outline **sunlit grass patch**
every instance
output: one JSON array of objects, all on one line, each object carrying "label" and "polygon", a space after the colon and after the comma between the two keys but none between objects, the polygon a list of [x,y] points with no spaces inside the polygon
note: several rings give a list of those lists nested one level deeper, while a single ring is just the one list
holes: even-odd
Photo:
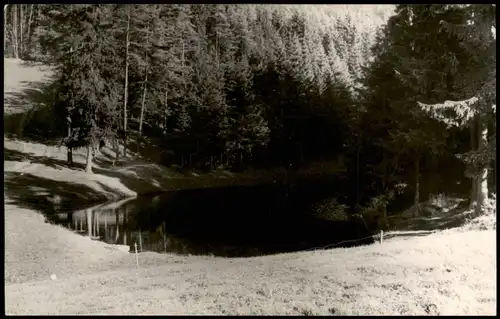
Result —
[{"label": "sunlit grass patch", "polygon": [[[6,288],[11,292],[7,305],[11,312],[19,313],[8,306],[17,302],[23,303],[24,313],[97,313],[118,314],[127,309],[128,314],[202,314],[309,315],[443,315],[466,314],[495,314],[496,304],[495,234],[490,231],[453,232],[449,231],[402,241],[395,239],[389,242],[362,247],[324,251],[291,253],[272,256],[230,259],[189,256],[181,263],[174,263],[171,256],[155,254],[140,254],[141,269],[137,271],[132,261],[129,270],[125,269],[62,280],[53,288],[54,282],[48,283],[41,282]],[[69,299],[76,294],[83,299],[67,308]],[[85,291],[93,291],[92,296],[86,296]],[[48,291],[52,291],[52,298],[47,297]]]}]

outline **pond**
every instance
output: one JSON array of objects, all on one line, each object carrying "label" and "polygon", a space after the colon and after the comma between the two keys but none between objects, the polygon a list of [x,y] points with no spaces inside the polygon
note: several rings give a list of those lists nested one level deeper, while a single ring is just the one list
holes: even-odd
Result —
[{"label": "pond", "polygon": [[209,188],[171,192],[122,200],[118,202],[99,205],[86,209],[68,212],[55,212],[48,217],[51,221],[65,226],[80,234],[109,243],[129,246],[129,251],[133,252],[135,242],[139,252],[148,251],[198,255],[202,254],[231,257],[244,257],[312,249],[340,243],[337,248],[374,242],[371,238],[361,241],[355,240],[372,235],[359,222],[335,222],[316,219],[310,216],[310,205],[327,194],[330,187],[317,183],[313,185],[289,186],[269,185]]}]

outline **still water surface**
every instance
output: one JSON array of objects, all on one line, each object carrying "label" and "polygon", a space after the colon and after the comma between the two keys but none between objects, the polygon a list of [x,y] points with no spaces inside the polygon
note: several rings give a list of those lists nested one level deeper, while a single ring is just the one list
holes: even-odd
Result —
[{"label": "still water surface", "polygon": [[[309,249],[369,236],[368,231],[355,222],[328,222],[312,218],[308,215],[312,203],[328,194],[328,187],[297,186],[287,187],[273,185],[215,188],[170,192],[100,205],[87,209],[54,214],[48,219],[65,226],[80,234],[111,244],[127,245],[133,251],[136,242],[139,251],[168,252],[182,254],[206,254],[233,257],[251,256]],[[350,242],[340,246],[350,246],[361,243]],[[371,243],[370,238],[362,244]]]}]

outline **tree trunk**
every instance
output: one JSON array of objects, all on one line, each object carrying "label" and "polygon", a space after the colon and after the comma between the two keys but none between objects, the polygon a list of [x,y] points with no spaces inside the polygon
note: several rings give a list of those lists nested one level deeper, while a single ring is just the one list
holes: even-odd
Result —
[{"label": "tree trunk", "polygon": [[124,142],[123,156],[126,157],[127,147],[127,111],[128,89],[128,79],[129,57],[129,47],[130,41],[129,37],[130,25],[130,21],[131,15],[130,10],[130,6],[128,6],[127,24],[126,35],[126,52],[125,75],[124,97],[123,116],[124,114],[123,123],[124,134],[123,138]]},{"label": "tree trunk", "polygon": [[[474,207],[477,203],[477,181],[478,179],[476,174],[475,169],[473,169],[473,173],[471,177],[472,181],[471,196],[471,207]],[[477,135],[476,128],[477,118],[474,118],[470,126],[470,130],[471,148],[472,151],[476,149],[476,145]]]},{"label": "tree trunk", "polygon": [[[142,135],[142,128],[144,116],[145,104],[146,97],[147,91],[148,71],[148,66],[149,68],[147,57],[147,53],[145,57],[146,64],[145,71],[144,84],[142,101],[140,117],[139,128],[139,139],[138,144],[140,140],[140,139]],[[148,26],[146,42],[146,48],[148,47],[149,43],[149,23]],[[138,145],[138,151],[139,149],[139,143]]]},{"label": "tree trunk", "polygon": [[7,14],[8,4],[4,5],[4,46],[3,51],[4,49],[4,56],[6,52],[6,48],[7,30]]},{"label": "tree trunk", "polygon": [[12,12],[12,43],[14,56],[17,60],[19,58],[18,45],[18,33],[17,29],[18,25],[17,9],[16,5],[13,5],[11,12]]},{"label": "tree trunk", "polygon": [[92,226],[93,224],[92,229],[93,227],[92,232],[93,233],[92,237],[96,237],[97,231],[97,212],[92,212]]},{"label": "tree trunk", "polygon": [[104,240],[108,239],[107,238],[107,234],[108,230],[107,225],[108,214],[106,212],[104,215]]},{"label": "tree trunk", "polygon": [[[496,194],[496,176],[497,172],[496,165],[496,156],[493,156],[493,158],[490,162],[491,167],[489,167],[488,175],[488,179],[489,187],[488,185],[489,196]],[[495,112],[493,111],[494,103],[495,102],[491,102],[487,115],[488,113],[488,142],[492,141],[495,136],[496,132],[495,121],[496,123]]]},{"label": "tree trunk", "polygon": [[23,31],[24,19],[23,10],[23,6],[24,5],[20,4],[20,24],[19,22],[20,30],[20,42],[19,40],[20,46],[20,54],[22,58],[23,56]]},{"label": "tree trunk", "polygon": [[127,224],[127,214],[126,205],[124,208],[124,214],[123,231],[123,244],[126,245],[127,245]]},{"label": "tree trunk", "polygon": [[[386,154],[385,150],[382,150],[383,171],[383,186],[384,196],[386,196],[388,189],[387,190],[388,178],[388,171],[386,158]],[[382,215],[383,221],[383,225],[382,229],[387,229],[388,224],[387,215],[387,205],[384,204],[383,207],[383,217]],[[383,111],[384,117],[386,114],[386,102],[385,97],[384,95],[383,106]]]},{"label": "tree trunk", "polygon": [[166,228],[166,224],[167,223],[163,222],[163,237],[164,251],[167,252],[167,245]]},{"label": "tree trunk", "polygon": [[69,212],[67,215],[67,217],[68,225],[67,223],[68,228],[73,229],[73,212]]},{"label": "tree trunk", "polygon": [[115,209],[115,214],[116,228],[115,239],[115,243],[118,243],[119,237],[119,209]]},{"label": "tree trunk", "polygon": [[359,182],[360,176],[360,152],[361,132],[359,118],[360,120],[359,111],[359,106],[358,104],[356,111],[356,116],[357,128],[358,132],[356,142],[356,184],[356,199],[355,197],[356,203],[356,211],[359,207],[360,203],[360,189],[359,185],[360,181]]},{"label": "tree trunk", "polygon": [[164,131],[165,135],[167,133],[167,129],[168,113],[168,92],[166,89],[165,94],[165,107],[164,124]]},{"label": "tree trunk", "polygon": [[93,158],[92,149],[92,143],[89,143],[87,146],[87,156],[85,172],[88,173],[92,173],[92,156]]},{"label": "tree trunk", "polygon": [[[73,102],[71,102],[71,109],[67,108],[66,109],[68,113],[66,118],[68,127],[68,133],[67,154],[67,161],[68,165],[73,165],[72,150],[70,139],[72,134],[72,130],[71,126],[72,122],[71,115],[71,111],[73,104]],[[71,45],[70,50],[70,62],[72,65],[73,61],[73,48]]]},{"label": "tree trunk", "polygon": [[30,51],[31,43],[31,27],[33,14],[34,8],[34,4],[32,4],[30,8],[29,16],[28,20],[27,31],[27,40],[28,38],[27,44],[28,48],[28,52]]},{"label": "tree trunk", "polygon": [[[384,164],[383,165],[384,174],[383,172],[383,185],[384,195],[385,197],[388,190],[387,189],[387,178],[388,180],[387,173],[387,168],[385,154],[383,157]],[[382,229],[386,229],[387,227],[388,222],[387,217],[387,205],[383,204],[382,211]]]},{"label": "tree trunk", "polygon": [[496,156],[494,156],[492,168],[492,180],[493,178],[492,184],[490,188],[490,191],[496,194],[497,190],[497,163]]},{"label": "tree trunk", "polygon": [[147,68],[146,70],[145,81],[144,85],[142,101],[140,117],[139,128],[139,135],[137,141],[137,150],[138,154],[140,150],[140,145],[142,138],[142,127],[143,123],[145,106],[145,102],[147,91],[147,79],[148,77],[147,72]]},{"label": "tree trunk", "polygon": [[139,127],[139,137],[143,136],[142,135],[142,130],[144,115],[145,107],[145,103],[147,91],[147,81],[148,77],[147,70],[146,71],[143,93],[141,109]]},{"label": "tree trunk", "polygon": [[118,160],[119,158],[120,153],[119,148],[119,138],[117,137],[113,139],[113,147],[115,151],[115,160]]},{"label": "tree trunk", "polygon": [[92,223],[92,210],[90,209],[88,209],[85,211],[87,220],[87,225],[88,229],[87,229],[89,238],[90,237],[92,237],[92,228],[93,230]]},{"label": "tree trunk", "polygon": [[139,249],[141,253],[143,250],[142,234],[140,227],[139,230]]},{"label": "tree trunk", "polygon": [[[185,47],[184,38],[182,41],[182,49],[181,66],[181,73],[183,81],[184,87],[185,91],[186,89],[186,83],[184,75],[184,53]],[[185,93],[187,93],[186,91]]]},{"label": "tree trunk", "polygon": [[417,155],[415,161],[415,186],[414,207],[414,217],[418,217],[420,214],[420,183],[419,179],[420,169],[420,155]]},{"label": "tree trunk", "polygon": [[72,150],[71,144],[69,141],[69,140],[71,137],[71,120],[68,116],[68,122],[67,120],[68,128],[68,141],[66,146],[67,148],[67,161],[68,165],[73,165]]},{"label": "tree trunk", "polygon": [[[482,166],[478,176],[477,183],[477,189],[478,191],[477,196],[476,215],[481,215],[483,207],[488,198],[488,168]],[[483,117],[480,117],[478,123],[478,151],[483,152],[487,146],[488,140],[488,129]]]}]

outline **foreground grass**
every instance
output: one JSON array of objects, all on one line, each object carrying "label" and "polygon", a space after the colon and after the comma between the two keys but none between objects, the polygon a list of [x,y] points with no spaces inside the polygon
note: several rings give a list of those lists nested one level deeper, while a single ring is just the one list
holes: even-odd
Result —
[{"label": "foreground grass", "polygon": [[[45,280],[6,285],[6,310],[8,314],[225,314],[382,315],[469,315],[473,314],[494,315],[496,311],[496,294],[495,231],[460,231],[454,230],[417,238],[388,240],[382,244],[356,248],[294,253],[252,258],[229,259],[204,257],[180,257],[147,253],[139,255],[140,268],[136,269],[134,255],[110,251],[99,244],[70,233],[64,234],[64,242],[47,243],[58,252],[47,255],[47,248],[43,249],[46,271]],[[33,263],[35,270],[34,253],[17,261],[17,265]],[[80,255],[81,262],[58,264],[62,260],[78,260]],[[57,273],[58,281],[49,280],[49,273]],[[46,225],[61,232],[70,232],[57,226]],[[6,271],[12,267],[7,257]]]}]

